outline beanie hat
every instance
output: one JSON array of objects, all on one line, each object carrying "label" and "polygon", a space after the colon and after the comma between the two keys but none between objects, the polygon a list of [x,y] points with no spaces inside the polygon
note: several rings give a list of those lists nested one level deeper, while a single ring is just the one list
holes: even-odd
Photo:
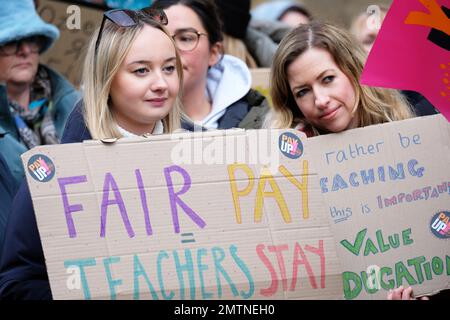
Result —
[{"label": "beanie hat", "polygon": [[240,39],[244,39],[246,34],[247,28],[251,17],[250,12],[250,0],[216,0],[216,4],[222,19],[223,24],[225,33],[236,38]]},{"label": "beanie hat", "polygon": [[40,53],[41,53],[47,50],[59,36],[59,30],[54,25],[44,22],[36,12],[33,0],[19,0],[21,1],[0,0],[0,46],[9,42],[33,36],[43,36],[45,41]]}]

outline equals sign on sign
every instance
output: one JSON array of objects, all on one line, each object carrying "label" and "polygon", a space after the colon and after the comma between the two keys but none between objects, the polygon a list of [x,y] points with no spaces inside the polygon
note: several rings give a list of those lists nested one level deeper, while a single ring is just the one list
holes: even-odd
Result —
[{"label": "equals sign on sign", "polygon": [[181,242],[184,243],[191,243],[195,242],[194,235],[193,233],[182,233],[181,235],[182,239]]}]

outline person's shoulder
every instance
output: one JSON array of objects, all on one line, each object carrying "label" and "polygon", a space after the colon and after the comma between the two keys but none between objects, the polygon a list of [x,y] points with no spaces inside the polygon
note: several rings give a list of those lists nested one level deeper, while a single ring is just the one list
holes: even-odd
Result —
[{"label": "person's shoulder", "polygon": [[77,103],[72,111],[69,116],[66,123],[61,141],[61,143],[74,143],[81,142],[85,140],[89,140],[92,139],[91,135],[85,123],[83,112],[84,108],[84,103],[82,99],[77,102]]},{"label": "person's shoulder", "polygon": [[6,161],[2,154],[0,152],[0,181],[2,185],[3,185],[10,195],[11,196],[13,196],[16,192],[18,188],[18,185],[12,174]]}]

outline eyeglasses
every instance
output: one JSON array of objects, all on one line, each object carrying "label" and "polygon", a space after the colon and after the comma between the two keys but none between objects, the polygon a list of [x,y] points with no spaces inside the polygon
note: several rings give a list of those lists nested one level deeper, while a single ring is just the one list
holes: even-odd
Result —
[{"label": "eyeglasses", "polygon": [[200,38],[201,35],[207,36],[207,34],[206,33],[202,33],[192,28],[188,28],[190,29],[182,29],[177,31],[172,37],[177,47],[180,51],[186,52],[193,51],[198,45]]},{"label": "eyeglasses", "polygon": [[95,54],[97,54],[98,48],[100,41],[104,25],[106,19],[121,27],[131,27],[137,25],[139,20],[139,16],[144,16],[158,22],[163,25],[167,25],[168,21],[167,17],[164,12],[164,11],[156,9],[150,8],[144,8],[140,10],[116,9],[110,10],[104,13],[103,18],[98,35],[96,42],[95,49]]},{"label": "eyeglasses", "polygon": [[45,41],[44,37],[40,36],[33,36],[31,37],[25,38],[18,40],[9,42],[1,46],[0,47],[0,55],[4,56],[8,56],[17,54],[22,46],[24,44],[28,45],[28,47],[31,53],[36,53],[40,51],[43,47]]}]

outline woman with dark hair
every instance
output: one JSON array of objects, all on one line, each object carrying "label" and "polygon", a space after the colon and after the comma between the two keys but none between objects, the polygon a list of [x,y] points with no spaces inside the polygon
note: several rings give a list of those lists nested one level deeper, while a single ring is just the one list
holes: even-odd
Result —
[{"label": "woman with dark hair", "polygon": [[185,113],[192,119],[208,129],[227,129],[235,127],[246,128],[260,128],[265,114],[268,109],[268,105],[263,97],[255,91],[251,90],[251,75],[245,63],[241,60],[223,53],[223,37],[222,25],[215,2],[211,0],[160,0],[154,2],[153,8],[163,9],[166,13],[169,21],[167,26],[180,52],[183,65],[184,77],[184,88],[182,100]]}]

